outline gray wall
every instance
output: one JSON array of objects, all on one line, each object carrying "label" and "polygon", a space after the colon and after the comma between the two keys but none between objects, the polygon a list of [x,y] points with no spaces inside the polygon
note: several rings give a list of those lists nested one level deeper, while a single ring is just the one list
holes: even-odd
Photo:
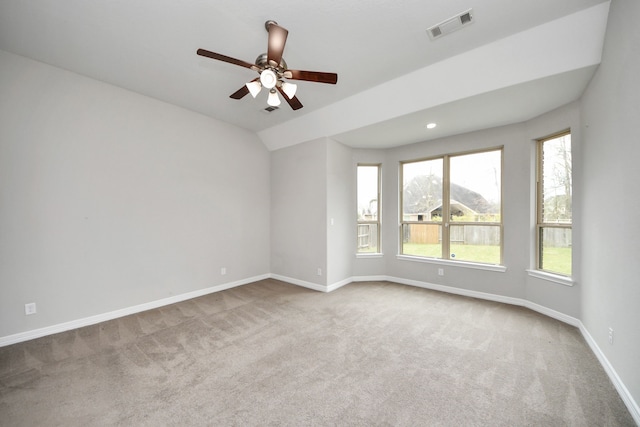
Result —
[{"label": "gray wall", "polygon": [[[566,129],[571,128],[574,151],[580,155],[580,140],[579,103],[573,103],[524,123],[496,128],[385,150],[354,150],[353,168],[359,162],[383,162],[383,213],[383,258],[357,258],[353,264],[353,276],[368,276],[383,275],[527,300],[578,319],[580,312],[580,288],[576,286],[570,287],[527,276],[526,270],[534,266],[535,184],[535,139]],[[399,252],[399,165],[401,161],[459,152],[492,148],[499,146],[504,146],[503,193],[504,237],[504,263],[507,272],[485,271],[456,266],[400,260],[396,256]],[[574,265],[580,266],[579,257],[574,254]],[[444,268],[444,276],[437,275],[438,268]],[[580,201],[581,191],[574,195],[574,200]],[[578,181],[573,188],[579,190],[583,187]],[[573,171],[580,172],[580,165],[575,165]],[[575,235],[574,240],[579,243],[581,238]],[[575,226],[580,231],[580,220]]]},{"label": "gray wall", "polygon": [[[354,226],[355,220],[355,171],[351,162],[351,149],[337,142],[324,138],[278,150],[271,153],[271,273],[287,278],[319,285],[323,289],[349,279],[351,275],[356,235]],[[319,267],[323,275],[316,274]]]},{"label": "gray wall", "polygon": [[[212,119],[25,58],[0,51],[0,243],[0,337],[96,315],[255,276],[269,274],[269,154],[256,135]],[[24,303],[37,302],[38,314],[25,317]],[[227,268],[227,276],[220,275],[222,266]]]},{"label": "gray wall", "polygon": [[[326,285],[327,251],[327,139],[320,139],[271,152],[271,273],[324,286]],[[317,275],[317,268],[322,270],[322,276]]]},{"label": "gray wall", "polygon": [[[325,286],[355,276],[384,275],[525,299],[581,320],[635,399],[640,402],[640,309],[640,262],[638,196],[640,146],[636,126],[640,113],[640,31],[634,20],[640,13],[640,3],[634,0],[613,0],[601,66],[581,100],[527,122],[388,150],[351,150],[325,138],[269,153],[253,134],[157,101],[0,51],[0,293],[0,337],[135,305],[269,272]],[[398,260],[398,161],[433,155],[504,145],[504,241],[506,273],[445,266],[445,277],[437,276],[437,265]],[[574,268],[577,285],[570,287],[526,276],[533,259],[533,139],[570,127],[573,133],[574,161]],[[383,224],[383,258],[355,259],[355,163],[382,162]],[[38,316],[24,316],[24,303],[38,302]],[[607,343],[607,328],[615,328],[614,345]],[[220,276],[220,267],[227,267],[228,276]]]},{"label": "gray wall", "polygon": [[[535,213],[535,190],[533,178],[535,174],[535,140],[570,128],[572,135],[572,174],[573,206],[579,206],[584,196],[584,186],[582,180],[582,166],[581,161],[583,142],[582,127],[580,121],[580,106],[578,101],[555,110],[531,120],[525,123],[525,144],[529,151],[526,155],[525,162],[529,162],[528,168],[531,178],[529,182],[530,190],[527,194],[527,200],[520,203],[528,203],[530,216],[529,223],[533,226],[536,222]],[[581,239],[582,221],[580,209],[574,207],[572,230],[572,277],[575,285],[571,287],[529,276],[525,277],[526,288],[524,297],[530,301],[543,306],[569,315],[579,319],[581,314],[581,274],[580,267],[582,262],[579,251],[575,249],[581,247]],[[528,266],[534,267],[535,262],[535,253],[532,246],[530,246]],[[533,241],[536,237],[532,226],[528,237],[528,241]],[[527,165],[522,163],[523,168]]]},{"label": "gray wall", "polygon": [[[582,114],[584,138],[582,175],[585,196],[579,209],[582,214],[583,237],[580,249],[582,261],[582,321],[617,372],[636,402],[640,402],[640,246],[640,223],[637,216],[640,211],[640,169],[638,165],[640,157],[640,140],[638,128],[640,116],[640,28],[637,23],[640,12],[640,3],[636,0],[614,0],[611,5],[602,63],[582,99]],[[609,345],[607,337],[609,327],[614,328],[614,345]]]},{"label": "gray wall", "polygon": [[327,240],[327,285],[335,284],[349,279],[352,275],[352,263],[354,256],[354,249],[356,242],[356,229],[353,225],[357,221],[355,197],[355,185],[356,169],[352,167],[352,150],[344,145],[327,139],[327,215],[328,219]]},{"label": "gray wall", "polygon": [[[513,125],[410,145],[389,150],[386,157],[386,168],[395,173],[387,175],[386,196],[383,202],[385,218],[385,236],[384,251],[386,255],[387,274],[396,277],[450,286],[513,297],[521,297],[523,293],[522,271],[526,268],[526,248],[522,248],[526,230],[519,219],[528,217],[528,205],[517,202],[523,189],[529,189],[529,174],[520,167],[523,149],[523,125]],[[473,150],[504,146],[503,197],[507,202],[504,207],[504,245],[505,249],[504,264],[507,268],[506,273],[430,264],[396,259],[395,254],[399,253],[398,225],[399,221],[398,212],[399,188],[398,179],[400,161]],[[444,276],[437,276],[437,268],[444,268]]]}]

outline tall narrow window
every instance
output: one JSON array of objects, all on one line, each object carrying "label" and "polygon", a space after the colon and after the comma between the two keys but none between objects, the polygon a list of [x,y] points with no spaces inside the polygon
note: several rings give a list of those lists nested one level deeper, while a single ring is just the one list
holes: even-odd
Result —
[{"label": "tall narrow window", "polygon": [[538,141],[537,146],[537,260],[537,269],[570,277],[572,273],[572,173],[571,134],[567,132],[556,136]]},{"label": "tall narrow window", "polygon": [[362,164],[357,166],[357,253],[380,253],[380,165],[366,165]]},{"label": "tall narrow window", "polygon": [[502,227],[501,210],[501,178],[502,150],[450,156],[450,189],[449,193],[450,245],[448,253],[452,259],[491,264],[501,264],[501,231]]},{"label": "tall narrow window", "polygon": [[442,240],[443,230],[442,211],[437,209],[442,206],[443,196],[443,158],[430,159],[402,164],[402,254],[434,258],[442,258],[443,247]]},{"label": "tall narrow window", "polygon": [[402,254],[416,256],[491,264],[501,264],[502,232],[501,198],[502,176],[502,149],[482,152],[451,155],[425,160],[406,162],[401,164],[402,180],[402,217],[401,230]]}]

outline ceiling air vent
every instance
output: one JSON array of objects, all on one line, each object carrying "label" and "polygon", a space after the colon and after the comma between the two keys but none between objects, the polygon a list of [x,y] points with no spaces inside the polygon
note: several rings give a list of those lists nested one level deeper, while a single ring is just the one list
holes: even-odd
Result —
[{"label": "ceiling air vent", "polygon": [[469,9],[461,14],[457,15],[427,29],[427,33],[432,40],[434,40],[459,29],[473,22],[473,10]]}]

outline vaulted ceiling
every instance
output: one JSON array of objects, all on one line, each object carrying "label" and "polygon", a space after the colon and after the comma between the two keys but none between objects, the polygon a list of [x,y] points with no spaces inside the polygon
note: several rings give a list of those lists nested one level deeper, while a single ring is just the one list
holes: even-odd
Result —
[{"label": "vaulted ceiling", "polygon": [[[268,148],[272,150],[322,137],[330,137],[354,147],[378,148],[401,145],[526,120],[579,98],[599,63],[610,2],[601,0],[529,0],[517,2],[506,0],[367,0],[336,0],[291,2],[251,0],[182,1],[166,0],[3,0],[0,4],[0,49],[33,59],[164,101],[256,132]],[[337,86],[298,81],[298,97],[305,107],[294,112],[283,102],[278,110],[266,114],[266,94],[234,100],[228,96],[258,75],[252,70],[195,55],[199,47],[252,63],[259,54],[266,52],[267,33],[263,24],[269,19],[290,30],[283,56],[290,68],[339,73]],[[472,8],[473,23],[433,41],[425,31],[430,27]],[[437,128],[426,131],[425,124],[436,121]]]}]

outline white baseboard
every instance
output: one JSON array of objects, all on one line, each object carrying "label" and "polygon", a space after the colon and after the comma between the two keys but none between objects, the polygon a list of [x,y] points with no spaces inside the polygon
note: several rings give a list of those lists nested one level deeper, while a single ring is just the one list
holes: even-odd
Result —
[{"label": "white baseboard", "polygon": [[385,280],[393,282],[417,287],[444,292],[464,296],[510,304],[515,305],[523,305],[522,300],[515,298],[465,289],[442,285],[408,279],[401,278],[390,276],[386,276]]},{"label": "white baseboard", "polygon": [[550,309],[546,307],[532,302],[527,300],[521,300],[522,304],[521,305],[532,310],[547,316],[563,322],[572,326],[578,327],[581,323],[579,319],[573,317],[557,311]]},{"label": "white baseboard", "polygon": [[575,318],[524,299],[509,297],[430,283],[384,275],[351,277],[327,286],[275,274],[262,275],[219,285],[110,312],[12,335],[0,337],[0,347],[9,345],[106,321],[179,302],[270,278],[275,279],[325,293],[333,291],[352,282],[375,281],[386,281],[454,294],[525,307],[578,328],[610,378],[631,414],[636,424],[640,425],[640,408],[633,398],[613,367],[581,321]]},{"label": "white baseboard", "polygon": [[575,318],[524,299],[508,297],[446,286],[388,276],[361,276],[352,278],[353,282],[370,281],[387,281],[455,294],[515,305],[522,306],[578,328],[593,352],[599,360],[633,418],[636,424],[640,426],[640,408],[637,403],[633,398],[613,367],[583,324],[579,319]]},{"label": "white baseboard", "polygon": [[276,274],[270,274],[269,277],[278,280],[299,286],[318,291],[326,293],[329,292],[329,288],[325,285],[322,285],[302,280],[280,275]]},{"label": "white baseboard", "polygon": [[375,275],[373,276],[355,276],[350,279],[354,282],[375,281],[385,281],[389,280],[389,276],[381,275]]},{"label": "white baseboard", "polygon": [[91,325],[110,320],[176,303],[243,285],[257,281],[269,278],[270,274],[265,274],[233,282],[217,285],[207,288],[170,297],[121,309],[80,319],[49,326],[3,337],[0,337],[0,347],[26,341],[37,338]]},{"label": "white baseboard", "polygon": [[497,302],[525,307],[573,326],[579,326],[580,321],[577,319],[562,313],[523,299],[487,293],[465,289],[442,285],[390,276],[358,276],[351,279],[355,282],[370,281],[388,281],[438,291]]},{"label": "white baseboard", "polygon": [[337,282],[332,284],[328,286],[327,285],[328,292],[331,292],[340,288],[352,282],[353,280],[350,278]]},{"label": "white baseboard", "polygon": [[637,425],[640,426],[640,408],[637,402],[634,400],[629,391],[620,378],[615,370],[582,322],[579,322],[579,328],[583,336],[593,352],[596,356],[605,370],[628,409],[634,420]]},{"label": "white baseboard", "polygon": [[280,275],[276,274],[271,274],[270,277],[277,280],[314,290],[326,293],[331,292],[354,281],[351,279],[353,278],[348,278],[332,284],[330,285],[322,285],[302,280]]}]

